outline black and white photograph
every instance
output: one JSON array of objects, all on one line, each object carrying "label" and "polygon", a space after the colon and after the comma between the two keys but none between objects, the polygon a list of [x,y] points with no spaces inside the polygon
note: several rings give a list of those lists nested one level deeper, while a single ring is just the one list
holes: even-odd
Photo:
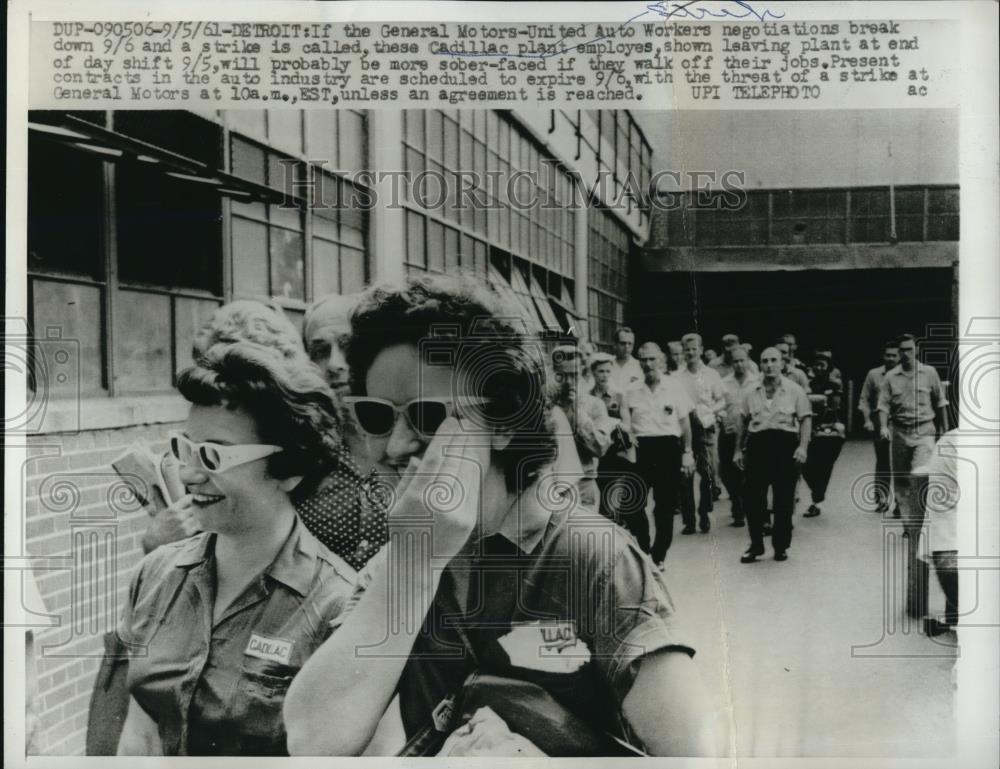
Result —
[{"label": "black and white photograph", "polygon": [[[720,760],[841,759],[854,766],[907,758],[920,766],[988,766],[996,757],[996,497],[1000,316],[971,310],[996,300],[996,240],[966,242],[985,201],[970,192],[966,105],[915,107],[748,102],[715,109],[646,100],[548,104],[543,96],[503,108],[463,104],[291,105],[216,108],[190,100],[168,110],[94,93],[95,109],[28,108],[20,117],[21,252],[8,255],[7,289],[24,293],[5,313],[5,372],[23,380],[23,401],[5,417],[7,481],[19,485],[19,506],[6,505],[6,666],[23,672],[23,744],[7,748],[20,762],[83,756],[688,757]],[[995,135],[971,190],[997,185]],[[96,88],[83,42],[60,52],[68,89],[73,52]],[[448,61],[494,61],[482,48]],[[759,3],[747,25],[771,23]],[[895,41],[888,21],[870,39]]]}]

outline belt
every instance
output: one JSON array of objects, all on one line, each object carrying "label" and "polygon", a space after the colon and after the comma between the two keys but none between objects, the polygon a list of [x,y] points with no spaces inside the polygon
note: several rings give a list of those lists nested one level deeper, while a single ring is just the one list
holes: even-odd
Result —
[{"label": "belt", "polygon": [[920,422],[911,421],[905,423],[894,421],[891,424],[893,430],[904,433],[915,432],[920,432],[924,428],[929,425],[933,427],[934,423],[933,419]]}]

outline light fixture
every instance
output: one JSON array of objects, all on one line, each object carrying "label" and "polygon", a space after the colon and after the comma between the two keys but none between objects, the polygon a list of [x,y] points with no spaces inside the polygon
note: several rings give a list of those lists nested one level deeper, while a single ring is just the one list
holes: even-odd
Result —
[{"label": "light fixture", "polygon": [[121,158],[124,154],[122,150],[85,143],[79,142],[75,142],[73,146],[92,152],[117,158]]},{"label": "light fixture", "polygon": [[212,185],[219,185],[223,183],[219,179],[175,172],[166,172],[166,175],[183,180]]},{"label": "light fixture", "polygon": [[67,138],[80,139],[89,139],[90,137],[84,134],[65,128],[41,123],[29,122],[28,126],[30,130],[37,131]]}]

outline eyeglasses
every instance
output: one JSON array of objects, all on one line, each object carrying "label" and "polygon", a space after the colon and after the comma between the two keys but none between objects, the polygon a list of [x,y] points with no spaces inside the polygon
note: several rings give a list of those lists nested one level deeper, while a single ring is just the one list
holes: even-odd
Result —
[{"label": "eyeglasses", "polygon": [[227,445],[212,443],[195,443],[177,431],[168,432],[170,443],[170,450],[174,457],[182,463],[200,468],[215,473],[222,473],[234,467],[281,452],[283,448],[279,446],[259,444]]},{"label": "eyeglasses", "polygon": [[[403,414],[411,428],[421,437],[428,438],[434,435],[448,416],[454,413],[455,400],[451,398],[416,398],[402,405],[380,398],[360,396],[350,396],[343,398],[344,403],[349,407],[357,424],[372,437],[384,437],[391,433],[398,415]],[[484,399],[462,399],[462,405],[481,405],[490,401]]]}]

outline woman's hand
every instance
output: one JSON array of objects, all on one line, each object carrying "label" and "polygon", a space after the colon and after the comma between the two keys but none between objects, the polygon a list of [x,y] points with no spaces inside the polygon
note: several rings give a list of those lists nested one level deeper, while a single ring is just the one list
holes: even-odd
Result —
[{"label": "woman's hand", "polygon": [[469,539],[479,519],[482,478],[490,470],[490,443],[487,435],[452,417],[444,421],[428,446],[419,464],[408,469],[396,489],[396,499],[389,512],[390,533],[412,528],[419,530],[431,525],[434,555],[450,558],[458,554]]},{"label": "woman's hand", "polygon": [[200,528],[194,509],[192,495],[186,494],[154,516],[142,540],[144,552],[148,553],[162,545],[183,539],[199,532]]},{"label": "woman's hand", "polygon": [[455,730],[448,738],[437,755],[444,756],[492,756],[517,757],[544,756],[545,754],[526,738],[511,731],[505,722],[490,707],[484,707],[477,710],[467,723]]}]

